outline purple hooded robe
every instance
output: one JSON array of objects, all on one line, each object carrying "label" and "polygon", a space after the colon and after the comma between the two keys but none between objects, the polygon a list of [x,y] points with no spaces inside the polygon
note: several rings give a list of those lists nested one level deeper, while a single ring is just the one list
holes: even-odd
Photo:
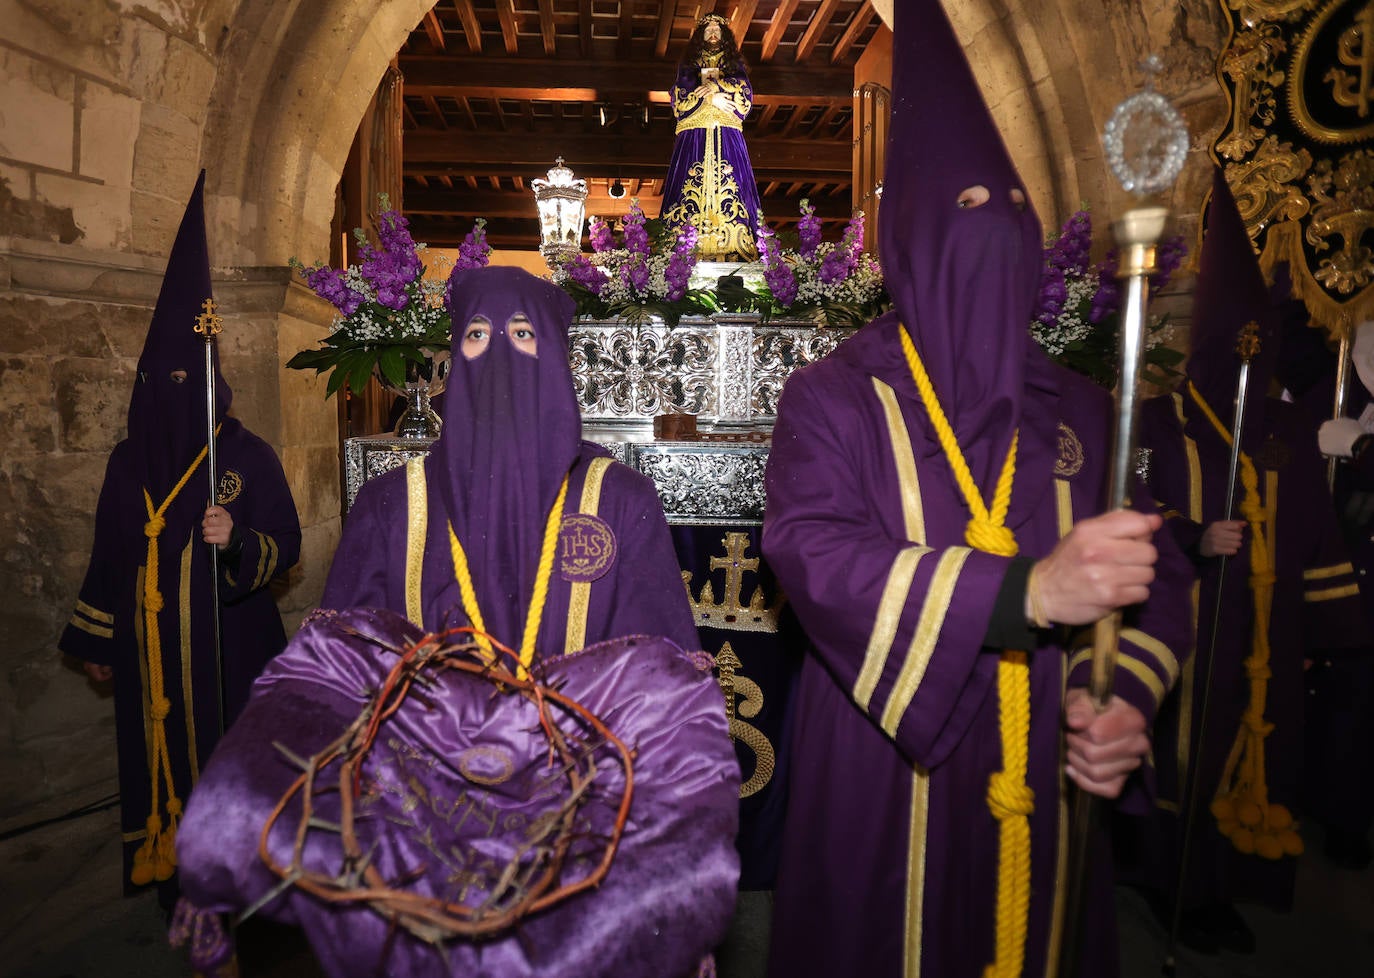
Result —
[{"label": "purple hooded robe", "polygon": [[[1304,659],[1323,649],[1357,646],[1369,641],[1353,570],[1341,539],[1313,429],[1297,406],[1265,396],[1279,356],[1280,314],[1271,299],[1242,218],[1221,170],[1215,171],[1194,301],[1191,352],[1186,375],[1226,429],[1231,430],[1240,361],[1235,351],[1241,328],[1252,321],[1259,327],[1260,349],[1251,361],[1241,444],[1257,469],[1259,501],[1265,511],[1275,559],[1264,719],[1274,727],[1263,740],[1268,800],[1298,814],[1302,770]],[[1181,902],[1185,910],[1249,899],[1283,910],[1291,904],[1296,861],[1289,855],[1275,861],[1241,853],[1220,832],[1208,806],[1217,794],[1252,691],[1244,662],[1251,654],[1254,629],[1249,525],[1240,552],[1226,561],[1202,557],[1197,550],[1205,526],[1224,517],[1230,448],[1185,387],[1179,392],[1153,399],[1142,406],[1141,447],[1150,450],[1149,485],[1165,514],[1167,527],[1198,568],[1191,615],[1197,638],[1197,655],[1183,669],[1175,695],[1164,705],[1156,729],[1155,759],[1160,778],[1153,824],[1135,827],[1142,840],[1125,873],[1173,900],[1188,807],[1187,782],[1196,763],[1200,797]],[[1216,617],[1216,631],[1205,730],[1201,710]],[[1241,519],[1245,493],[1238,475],[1232,519]],[[1225,591],[1218,613],[1218,583]]]},{"label": "purple hooded robe", "polygon": [[[113,668],[126,885],[134,852],[142,845],[152,810],[150,670],[143,583],[148,549],[146,491],[157,508],[167,499],[207,443],[204,341],[192,328],[211,289],[204,220],[202,171],[178,231],[140,360],[129,410],[127,436],[112,451],[97,506],[90,564],[71,619],[58,644],[65,654]],[[297,563],[301,534],[291,493],[274,450],[227,414],[233,395],[220,374],[217,348],[214,353],[219,503],[230,513],[241,547],[235,556],[221,553],[219,589],[226,728],[243,706],[254,678],[287,641],[268,582]],[[156,537],[158,581],[163,606],[156,614],[163,688],[168,704],[164,724],[176,797],[184,804],[217,740],[220,708],[214,648],[211,565],[200,527],[208,496],[207,464],[202,458],[161,515],[165,525]],[[159,818],[168,826],[166,782],[159,784]],[[174,381],[172,371],[186,371],[183,383]]]},{"label": "purple hooded robe", "polygon": [[[454,326],[453,363],[445,396],[443,433],[426,459],[364,484],[350,513],[320,601],[323,608],[373,607],[394,609],[428,630],[467,624],[453,564],[448,527],[458,535],[471,568],[478,605],[488,632],[511,648],[519,648],[534,584],[546,519],[565,475],[569,476],[562,528],[536,647],[538,657],[560,655],[603,640],[631,634],[661,634],[690,650],[700,646],[668,530],[653,482],[580,439],[581,421],[566,352],[572,301],[564,291],[517,268],[458,270],[451,279],[449,304]],[[460,353],[461,337],[474,317],[484,317],[492,334],[487,352],[470,362]],[[527,316],[537,336],[538,357],[518,352],[506,336],[506,323],[519,311]]]},{"label": "purple hooded robe", "polygon": [[[815,648],[803,667],[795,714],[791,789],[777,886],[770,971],[775,978],[846,974],[963,978],[980,975],[993,960],[1000,829],[986,802],[990,776],[1003,768],[996,673],[1001,649],[984,646],[994,605],[1013,560],[965,546],[968,511],[919,397],[898,341],[899,321],[909,329],[979,487],[989,497],[1014,429],[1020,442],[1008,519],[1022,557],[1044,557],[1076,520],[1102,512],[1108,467],[1110,404],[1100,388],[1045,359],[1027,334],[1040,268],[1040,229],[1034,213],[1008,196],[1022,187],[939,3],[909,0],[896,9],[893,112],[880,230],[885,279],[897,305],[822,361],[792,374],[782,395],[768,468],[764,551]],[[1029,656],[1030,885],[1022,975],[1056,975],[1068,826],[1061,724],[1065,686],[1086,684],[1087,656],[1061,629],[1037,631]],[[1128,611],[1114,691],[1151,718],[1174,680],[1188,637],[1176,610],[1186,599],[1188,565],[1163,533],[1150,602]],[[1098,857],[1090,887],[1082,974],[1111,975],[1117,970],[1109,865]],[[978,183],[990,190],[988,203],[965,211],[956,204],[961,190]]]}]

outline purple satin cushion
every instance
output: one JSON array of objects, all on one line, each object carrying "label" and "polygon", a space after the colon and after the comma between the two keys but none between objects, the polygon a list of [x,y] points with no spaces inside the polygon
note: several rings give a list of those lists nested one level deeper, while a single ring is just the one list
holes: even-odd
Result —
[{"label": "purple satin cushion", "polygon": [[[330,904],[292,887],[258,912],[303,927],[325,972],[332,976],[447,974],[506,978],[688,975],[725,934],[734,905],[739,863],[733,842],[737,826],[739,775],[719,687],[690,655],[666,639],[633,635],[548,661],[545,681],[598,715],[635,753],[633,803],[614,863],[601,887],[572,896],[488,940],[446,942],[444,954],[401,931],[388,943],[389,924],[367,907]],[[548,767],[548,749],[533,705],[521,697],[494,695],[491,682],[449,670],[430,688],[416,688],[380,731],[364,766],[364,785],[356,822],[359,839],[383,875],[406,889],[471,905],[483,899],[480,881],[498,876],[533,820],[554,810],[566,794],[564,779]],[[237,912],[259,900],[279,882],[258,857],[258,840],[268,815],[299,772],[273,746],[274,740],[305,758],[340,736],[397,661],[394,653],[357,635],[366,633],[398,649],[419,637],[419,630],[391,612],[354,610],[308,624],[257,681],[248,707],[209,760],[177,835],[183,897],[200,910]],[[580,812],[578,838],[564,867],[562,883],[584,878],[599,855],[621,795],[624,774],[609,752],[602,750],[592,800]],[[341,870],[342,850],[337,834],[312,830],[304,852],[307,869],[333,874]],[[270,849],[278,864],[287,864],[301,806],[296,798],[271,834]],[[316,813],[325,820],[338,820],[338,794],[316,794]],[[320,781],[337,783],[337,765],[329,766]]]}]

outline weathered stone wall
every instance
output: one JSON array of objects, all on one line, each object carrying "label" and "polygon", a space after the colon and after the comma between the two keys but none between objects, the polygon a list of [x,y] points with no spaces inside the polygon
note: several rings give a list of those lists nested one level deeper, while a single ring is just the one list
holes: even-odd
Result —
[{"label": "weathered stone wall", "polygon": [[[107,454],[122,434],[131,381],[168,248],[199,168],[207,167],[207,212],[216,291],[225,318],[224,363],[239,416],[280,452],[305,528],[305,553],[281,601],[289,626],[316,600],[339,531],[337,421],[318,379],[282,368],[283,361],[324,334],[330,312],[290,279],[286,259],[327,256],[334,194],[354,132],[390,59],[433,0],[0,0],[0,482],[0,818],[0,823],[26,819],[113,784],[112,711],[57,654],[54,644],[69,614],[87,560],[93,512]],[[1104,215],[1116,208],[1097,137],[1114,104],[1140,82],[1129,67],[1151,49],[1167,52],[1161,89],[1180,100],[1193,126],[1196,158],[1170,203],[1185,222],[1195,215],[1206,181],[1205,148],[1225,109],[1210,66],[1221,41],[1221,19],[1210,0],[1103,6],[1100,0],[951,0],[948,7],[1048,227],[1085,201]]]}]

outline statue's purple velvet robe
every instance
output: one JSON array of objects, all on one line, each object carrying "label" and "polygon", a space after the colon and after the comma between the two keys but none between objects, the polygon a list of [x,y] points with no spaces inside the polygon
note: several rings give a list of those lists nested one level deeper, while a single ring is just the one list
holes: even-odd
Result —
[{"label": "statue's purple velvet robe", "polygon": [[[760,198],[742,127],[752,105],[752,87],[747,73],[723,75],[721,85],[731,101],[731,111],[725,112],[694,92],[701,83],[698,67],[682,65],[670,94],[676,125],[676,134],[664,187],[660,216],[671,228],[693,222],[703,211],[703,187],[717,187],[722,195],[719,214],[727,226],[739,226],[724,238],[744,249],[734,256],[742,260],[753,259],[760,219]],[[719,137],[718,163],[724,165],[714,180],[703,170],[707,157],[707,140]]]},{"label": "statue's purple velvet robe", "polygon": [[[203,172],[179,231],[141,358],[129,413],[128,435],[111,453],[97,506],[91,558],[74,613],[58,644],[63,653],[113,669],[126,886],[133,854],[142,844],[151,801],[148,689],[142,580],[147,548],[144,489],[160,504],[206,443],[204,341],[191,330],[203,299],[211,295],[202,203]],[[220,431],[216,440],[221,504],[230,514],[243,545],[236,559],[221,558],[219,586],[223,676],[228,726],[246,701],[253,680],[287,641],[269,583],[297,562],[301,533],[291,493],[276,455],[268,445],[227,414],[232,393],[220,375],[216,351],[214,365]],[[164,725],[178,798],[185,801],[217,741],[220,706],[214,642],[211,561],[200,527],[208,496],[208,470],[203,460],[165,513],[166,525],[159,537],[159,589],[165,606],[158,614],[164,687],[171,707]],[[172,370],[186,371],[184,383],[171,380]]]},{"label": "statue's purple velvet robe", "polygon": [[[899,344],[899,324],[907,328],[980,495],[990,499],[1015,432],[1019,439],[1007,526],[1023,557],[1043,558],[1076,520],[1102,513],[1109,460],[1110,402],[1104,392],[1046,360],[1027,332],[1042,266],[1040,225],[939,0],[905,0],[894,7],[893,105],[879,234],[884,276],[897,310],[864,328],[827,359],[792,374],[782,394],[769,462],[763,550],[815,648],[804,665],[796,707],[789,806],[777,886],[770,973],[775,978],[838,975],[973,978],[993,962],[1000,826],[988,808],[989,777],[1003,768],[997,675],[1002,650],[983,646],[1011,558],[971,549],[964,542],[970,515]],[[1062,707],[1066,684],[1085,684],[1088,656],[1058,629],[1043,631],[1029,652],[1029,887],[1024,947],[1005,942],[1006,961],[1024,951],[1023,975],[1057,974],[1066,848]],[[1156,581],[1145,609],[1128,614],[1114,691],[1150,718],[1172,683],[1185,650],[1186,563],[1161,531]],[[1082,974],[1111,975],[1117,967],[1107,864],[1099,857],[1091,880]]]},{"label": "statue's purple velvet robe", "polygon": [[[1298,814],[1302,763],[1304,660],[1321,649],[1363,644],[1368,640],[1353,569],[1342,544],[1312,426],[1296,406],[1264,396],[1278,359],[1281,318],[1255,258],[1247,230],[1220,168],[1216,167],[1194,301],[1188,380],[1230,432],[1240,364],[1236,351],[1240,332],[1252,323],[1261,342],[1250,362],[1241,444],[1255,465],[1275,558],[1265,719],[1274,725],[1264,742],[1268,800]],[[1166,704],[1155,733],[1159,789],[1155,816],[1127,873],[1155,889],[1170,906],[1174,896],[1189,802],[1186,796],[1191,767],[1197,764],[1199,803],[1181,897],[1184,910],[1248,898],[1282,909],[1291,903],[1295,866],[1292,856],[1273,861],[1239,853],[1219,831],[1208,806],[1216,794],[1252,693],[1243,662],[1251,654],[1254,603],[1250,582],[1251,529],[1247,526],[1241,552],[1225,562],[1201,557],[1196,548],[1207,525],[1225,517],[1230,446],[1186,390],[1149,401],[1142,408],[1141,448],[1148,449],[1150,490],[1164,510],[1169,531],[1197,563],[1200,577],[1193,609],[1198,654],[1181,675],[1176,695]],[[1238,477],[1232,518],[1240,519],[1244,494]],[[1205,731],[1201,724],[1207,672],[1211,671]],[[1218,580],[1224,590],[1218,611]]]}]

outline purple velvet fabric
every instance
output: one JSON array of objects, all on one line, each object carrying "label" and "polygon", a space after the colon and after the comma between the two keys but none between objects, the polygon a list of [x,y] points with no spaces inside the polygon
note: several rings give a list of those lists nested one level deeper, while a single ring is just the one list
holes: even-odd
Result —
[{"label": "purple velvet fabric", "polygon": [[[145,490],[160,504],[206,443],[204,342],[191,328],[204,298],[210,295],[202,202],[202,173],[175,242],[143,352],[129,412],[129,434],[111,453],[97,506],[91,556],[76,609],[58,644],[65,654],[113,668],[121,805],[126,887],[133,853],[140,845],[151,805],[147,705],[148,692],[143,595],[139,584],[147,554]],[[246,701],[250,686],[268,660],[287,643],[269,583],[297,562],[301,535],[293,499],[273,449],[223,412],[231,398],[216,363],[217,408],[222,424],[216,440],[222,502],[243,541],[237,558],[220,560],[221,643],[228,725]],[[204,461],[164,513],[165,526],[158,537],[161,656],[169,713],[164,724],[177,796],[185,800],[217,740],[220,709],[214,645],[211,565],[200,527],[209,489]],[[183,384],[172,381],[171,370],[187,371]]]},{"label": "purple velvet fabric", "polygon": [[[636,753],[634,795],[629,822],[609,875],[598,889],[573,897],[482,943],[449,942],[444,955],[402,932],[389,945],[387,920],[365,907],[330,907],[294,889],[262,909],[269,918],[301,925],[328,975],[601,976],[660,978],[693,973],[703,955],[723,937],[733,908],[739,861],[733,846],[738,810],[738,774],[718,686],[690,655],[669,641],[641,636],[618,639],[545,663],[544,679],[603,718]],[[484,895],[478,878],[499,873],[530,820],[557,803],[538,789],[552,779],[534,708],[523,698],[494,695],[490,682],[448,672],[431,687],[417,691],[383,726],[365,766],[358,829],[365,849],[375,846],[375,863],[389,878],[423,870],[408,888],[472,905]],[[248,709],[217,752],[191,802],[179,838],[184,894],[201,911],[239,911],[270,890],[276,879],[255,854],[265,817],[297,773],[271,745],[275,740],[306,757],[340,734],[396,661],[393,653],[362,636],[399,648],[421,633],[403,619],[384,611],[355,610],[309,622],[257,683]],[[586,815],[587,839],[575,845],[564,880],[585,878],[588,857],[611,824],[623,777],[609,755],[604,755]],[[309,867],[332,873],[341,865],[338,836],[311,831],[306,854]],[[277,861],[288,859],[298,803],[269,842]],[[337,818],[337,799],[324,795],[320,817]]]}]

